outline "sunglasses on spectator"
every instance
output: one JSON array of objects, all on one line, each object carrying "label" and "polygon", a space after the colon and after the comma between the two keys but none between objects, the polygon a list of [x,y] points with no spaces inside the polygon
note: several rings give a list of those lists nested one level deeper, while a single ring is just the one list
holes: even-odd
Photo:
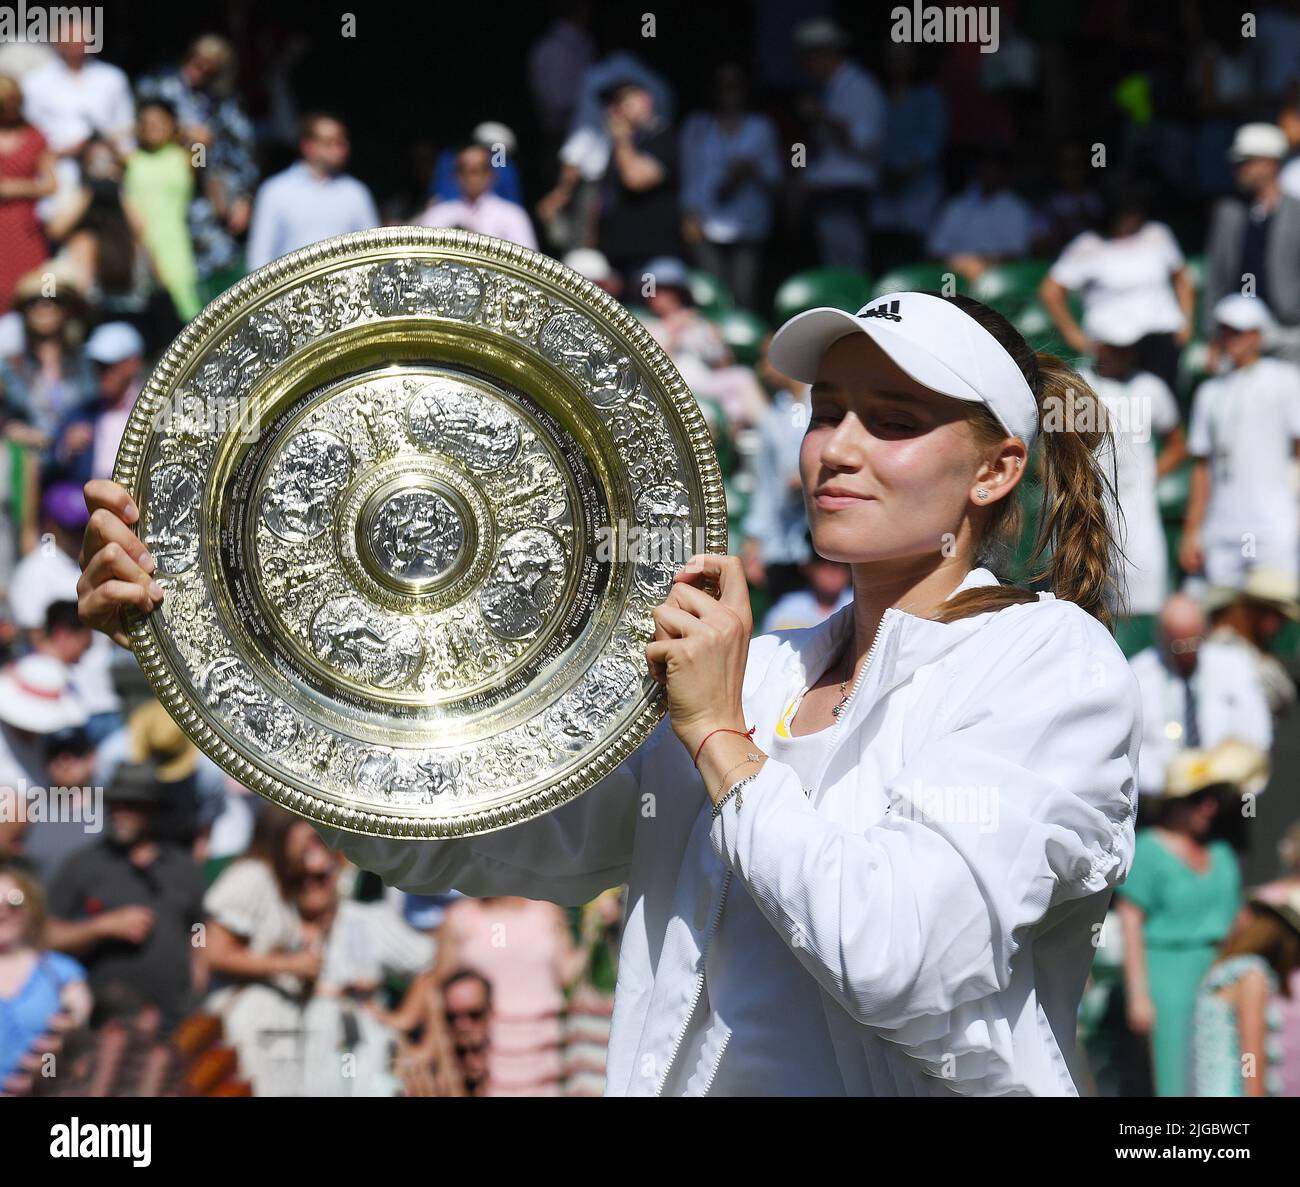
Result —
[{"label": "sunglasses on spectator", "polygon": [[1170,652],[1175,655],[1180,655],[1198,651],[1203,641],[1203,636],[1191,636],[1186,638],[1170,640],[1169,645]]},{"label": "sunglasses on spectator", "polygon": [[488,1010],[484,1007],[470,1010],[465,1010],[457,1011],[449,1009],[445,1010],[445,1018],[450,1022],[462,1017],[477,1021],[483,1020],[487,1014]]}]

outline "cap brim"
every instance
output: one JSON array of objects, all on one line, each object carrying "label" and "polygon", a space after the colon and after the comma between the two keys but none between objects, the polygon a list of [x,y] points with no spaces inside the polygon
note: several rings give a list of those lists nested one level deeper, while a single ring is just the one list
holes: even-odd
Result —
[{"label": "cap brim", "polygon": [[933,355],[905,337],[882,325],[870,325],[847,311],[833,308],[817,308],[798,315],[778,330],[769,347],[768,360],[771,366],[788,377],[806,383],[814,383],[821,358],[830,345],[851,333],[858,332],[870,338],[911,378],[928,389],[963,401],[984,403],[983,398],[968,382],[958,376]]}]

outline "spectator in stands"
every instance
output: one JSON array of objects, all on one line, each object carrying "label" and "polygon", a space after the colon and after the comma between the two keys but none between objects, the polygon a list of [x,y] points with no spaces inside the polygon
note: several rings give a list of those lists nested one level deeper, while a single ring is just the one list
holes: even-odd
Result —
[{"label": "spectator in stands", "polygon": [[579,942],[586,956],[582,974],[570,991],[564,1022],[564,1096],[601,1096],[606,1086],[606,1056],[612,1019],[614,989],[621,942],[622,922],[625,912],[625,886],[609,888],[581,908],[578,924]]},{"label": "spectator in stands", "polygon": [[379,227],[381,218],[367,186],[343,171],[351,151],[347,128],[338,118],[319,112],[303,117],[299,146],[301,160],[263,183],[256,194],[247,249],[247,263],[250,271],[292,251],[331,236]]},{"label": "spectator in stands", "polygon": [[1187,749],[1209,749],[1230,738],[1245,740],[1267,753],[1272,746],[1272,728],[1268,706],[1250,660],[1236,646],[1205,640],[1206,614],[1188,595],[1180,593],[1172,595],[1161,610],[1157,627],[1157,643],[1134,656],[1130,663],[1141,689],[1143,710],[1143,737],[1138,777],[1143,796],[1161,795],[1165,785],[1167,767],[1178,753]]},{"label": "spectator in stands", "polygon": [[[808,560],[799,566],[804,588],[790,591],[776,601],[765,616],[762,627],[764,633],[787,629],[800,629],[816,625],[853,600],[851,569],[841,562],[829,561],[813,552]],[[792,717],[796,706],[789,711]],[[779,732],[783,730],[783,725],[778,727]]]},{"label": "spectator in stands", "polygon": [[597,46],[587,29],[591,16],[590,0],[567,0],[556,6],[556,16],[546,30],[530,48],[527,57],[527,75],[532,104],[541,128],[544,155],[549,159],[557,153],[566,136],[577,107],[584,73],[595,61]]},{"label": "spectator in stands", "polygon": [[679,258],[665,256],[647,261],[642,270],[644,281],[642,288],[651,316],[643,322],[649,332],[679,366],[689,357],[709,369],[730,362],[730,353],[717,327],[700,314],[693,300],[687,267]]},{"label": "spectator in stands", "polygon": [[1104,219],[1104,201],[1098,188],[1090,183],[1089,158],[1082,144],[1063,144],[1058,152],[1055,168],[1055,187],[1039,204],[1035,215],[1034,234],[1034,254],[1056,256],[1069,243],[1084,232],[1095,230]]},{"label": "spectator in stands", "polygon": [[[405,924],[386,902],[370,904],[339,900],[338,863],[306,821],[269,806],[262,808],[250,855],[225,867],[205,897],[211,965],[216,978],[207,1007],[218,1012],[258,1095],[298,1095],[307,1090],[324,1095],[392,1095],[398,1088],[387,1059],[392,1033],[372,1007],[385,975],[412,976],[430,965],[434,943]],[[350,1076],[339,1061],[340,1035],[356,1066]]]},{"label": "spectator in stands", "polygon": [[513,897],[461,898],[448,907],[439,936],[437,975],[443,982],[459,967],[471,968],[490,981],[492,992],[491,1040],[488,1057],[493,1095],[560,1096],[563,1076],[562,1017],[566,989],[581,973],[586,954],[576,947],[564,911],[553,903]]},{"label": "spectator in stands", "polygon": [[433,969],[415,975],[397,1008],[390,1012],[376,1005],[374,1012],[379,1019],[399,1035],[399,1048],[395,1063],[405,1096],[461,1097],[466,1095],[455,1045],[452,1040],[445,997]]},{"label": "spectator in stands", "polygon": [[[489,155],[492,171],[491,191],[494,196],[517,206],[523,206],[523,190],[519,167],[516,161],[518,142],[513,130],[505,124],[497,121],[486,121],[474,126],[467,144],[484,148]],[[459,155],[465,150],[459,146],[445,149],[437,155],[432,174],[428,179],[428,195],[430,205],[440,201],[456,201],[462,197],[461,181],[458,172]]]},{"label": "spectator in stands", "polygon": [[1279,187],[1285,197],[1300,199],[1300,82],[1289,88],[1276,122],[1286,138],[1287,154],[1279,170],[1278,181]]},{"label": "spectator in stands", "polygon": [[[1106,440],[1117,447],[1117,499],[1109,507],[1112,514],[1111,532],[1123,551],[1117,582],[1124,604],[1112,596],[1112,612],[1118,615],[1138,616],[1157,615],[1168,594],[1168,553],[1157,494],[1158,482],[1187,461],[1186,442],[1176,397],[1163,380],[1138,366],[1138,344],[1143,328],[1122,317],[1108,314],[1094,318],[1095,363],[1080,373],[1102,400],[1110,418],[1111,436]],[[1156,459],[1155,435],[1164,438],[1165,447]]]},{"label": "spectator in stands", "polygon": [[1246,905],[1245,918],[1223,944],[1217,958],[1200,984],[1193,1009],[1187,1095],[1196,1097],[1285,1096],[1281,1054],[1276,1033],[1282,1026],[1282,999],[1300,968],[1300,889],[1285,898],[1253,899]]},{"label": "spectator in stands", "polygon": [[105,793],[109,819],[106,837],[69,858],[54,879],[49,903],[56,922],[51,931],[51,945],[83,960],[96,1000],[96,1024],[110,1017],[131,1017],[148,1004],[159,1010],[162,1033],[169,1033],[193,1008],[206,981],[205,946],[195,942],[196,929],[202,922],[203,878],[187,851],[154,835],[153,824],[166,795],[152,767],[120,765]]},{"label": "spectator in stands", "polygon": [[610,169],[612,148],[606,102],[612,86],[634,82],[650,92],[657,117],[671,125],[674,107],[673,92],[663,77],[648,68],[637,55],[617,50],[590,66],[581,77],[577,104],[568,134],[559,152],[559,175],[552,189],[538,202],[537,217],[549,240],[560,250],[595,246],[596,222],[599,216],[601,182]]},{"label": "spectator in stands", "polygon": [[1125,979],[1129,1026],[1135,1034],[1151,1036],[1157,1096],[1187,1096],[1187,1069],[1195,997],[1202,978],[1209,969],[1238,912],[1241,878],[1236,856],[1228,842],[1210,836],[1216,817],[1256,783],[1261,764],[1268,766],[1264,753],[1241,742],[1206,751],[1186,750],[1169,767],[1154,827],[1139,829],[1129,877],[1116,890],[1123,931]]},{"label": "spectator in stands", "polygon": [[36,212],[37,201],[55,192],[54,156],[43,134],[23,117],[23,94],[18,82],[0,74],[0,243],[4,243],[4,252],[0,256],[0,316],[10,310],[19,279],[42,263],[49,255],[49,247]]},{"label": "spectator in stands", "polygon": [[417,224],[432,227],[455,227],[505,240],[535,250],[537,244],[531,223],[523,207],[493,193],[496,171],[490,150],[482,144],[468,144],[457,153],[455,171],[460,196],[453,200],[435,200],[414,220]]},{"label": "spectator in stands", "polygon": [[1297,581],[1274,570],[1255,568],[1250,571],[1242,588],[1211,587],[1205,596],[1212,627],[1207,639],[1211,642],[1234,646],[1250,658],[1271,712],[1276,719],[1297,700],[1296,684],[1286,667],[1271,648],[1287,621],[1300,621],[1300,604],[1297,600]]},{"label": "spectator in stands", "polygon": [[1181,565],[1190,573],[1203,572],[1210,584],[1240,589],[1250,568],[1274,568],[1294,580],[1300,575],[1300,513],[1291,476],[1294,460],[1300,453],[1300,367],[1281,359],[1261,357],[1264,338],[1272,322],[1260,298],[1234,293],[1217,302],[1212,312],[1219,346],[1230,368],[1227,373],[1204,381],[1196,393],[1190,421],[1189,450],[1195,460],[1180,554]]},{"label": "spectator in stands", "polygon": [[746,77],[738,64],[721,65],[715,75],[713,109],[692,114],[683,123],[680,141],[683,236],[698,267],[720,278],[743,309],[757,306],[762,247],[772,231],[774,198],[783,172],[775,124],[766,116],[749,110]]},{"label": "spectator in stands", "polygon": [[[79,552],[78,538],[89,518],[81,488],[71,483],[55,483],[47,488],[41,500],[42,543],[24,556],[15,569],[9,588],[9,603],[15,625],[22,631],[34,631],[45,625],[48,609],[53,602],[76,601],[80,572],[76,557]],[[111,672],[114,650],[111,640],[97,636],[73,672],[74,685],[90,717],[86,725],[94,743],[121,725],[121,704],[115,690]]]},{"label": "spectator in stands", "polygon": [[122,763],[151,765],[164,791],[165,807],[153,823],[156,837],[174,842],[189,851],[196,861],[205,860],[207,834],[226,805],[226,777],[223,771],[191,741],[157,700],[151,697],[134,708],[122,726],[104,738],[95,755],[94,783],[107,786]]},{"label": "spectator in stands", "polygon": [[757,371],[773,402],[759,425],[757,449],[752,461],[753,490],[742,528],[742,553],[747,581],[765,591],[772,603],[799,587],[803,579],[800,567],[812,556],[799,462],[802,438],[810,416],[809,385],[791,380],[775,371],[768,358],[771,334],[762,341]]},{"label": "spectator in stands", "polygon": [[240,250],[237,240],[246,232],[251,215],[252,197],[258,178],[252,126],[234,91],[235,52],[229,41],[215,34],[204,34],[192,42],[179,66],[144,77],[136,86],[139,99],[161,98],[172,106],[179,120],[181,144],[203,146],[203,160],[197,167],[198,190],[187,213],[203,300],[210,300],[238,270]]},{"label": "spectator in stands", "polygon": [[[134,111],[129,82],[123,70],[105,61],[100,53],[87,54],[79,12],[74,9],[64,26],[67,35],[55,45],[57,57],[27,74],[23,79],[26,118],[44,135],[58,158],[56,169],[59,194],[74,189],[78,180],[77,158],[84,144],[95,135],[107,140],[122,157],[133,148]],[[38,211],[45,218],[57,203],[57,197],[43,200]]]},{"label": "spectator in stands", "polygon": [[602,91],[611,150],[610,162],[601,185],[597,245],[614,267],[624,275],[629,293],[642,291],[642,277],[638,266],[652,256],[681,254],[678,154],[675,132],[656,109],[653,92],[636,80],[617,80]]},{"label": "spectator in stands", "polygon": [[1247,292],[1258,296],[1268,307],[1276,326],[1271,333],[1272,342],[1293,361],[1300,361],[1300,199],[1286,196],[1279,183],[1280,166],[1288,148],[1286,135],[1276,125],[1252,122],[1237,129],[1230,153],[1241,195],[1222,198],[1214,205],[1205,251],[1205,272],[1202,297],[1202,331],[1207,338],[1215,333],[1214,308],[1225,295]]},{"label": "spectator in stands", "polygon": [[[85,724],[86,714],[71,685],[71,674],[67,665],[49,655],[29,654],[0,668],[0,787],[16,792],[25,787],[47,788],[50,782],[47,762],[48,740],[60,731]],[[32,839],[30,832],[25,843],[30,851]]]},{"label": "spectator in stands", "polygon": [[128,157],[121,190],[139,216],[142,237],[159,280],[170,295],[180,320],[191,320],[201,308],[198,290],[198,277],[188,223],[188,212],[195,188],[192,149],[182,147],[176,140],[179,132],[176,113],[167,101],[155,97],[140,102],[137,130],[139,147]]},{"label": "spectator in stands", "polygon": [[886,47],[885,65],[887,101],[885,133],[881,159],[881,177],[872,217],[874,231],[887,233],[897,242],[895,262],[910,262],[923,256],[924,243],[944,199],[943,158],[947,129],[947,111],[943,92],[932,79],[922,76],[917,47],[909,42],[890,42]]},{"label": "spectator in stands", "polygon": [[[1066,343],[1081,354],[1095,354],[1098,328],[1126,324],[1136,328],[1137,367],[1161,379],[1172,390],[1177,390],[1180,351],[1191,337],[1195,296],[1194,287],[1182,251],[1168,226],[1148,218],[1148,194],[1144,185],[1119,181],[1107,193],[1103,231],[1085,231],[1068,244],[1040,285],[1040,297]],[[1066,301],[1069,293],[1079,293],[1083,303],[1082,325],[1074,318]]]},{"label": "spectator in stands", "polygon": [[[1279,987],[1274,1003],[1281,1017],[1276,1036],[1278,1043],[1278,1071],[1282,1096],[1300,1097],[1300,967],[1293,970],[1289,978],[1279,978]],[[1300,822],[1291,824],[1276,847],[1281,874],[1272,881],[1256,888],[1250,897],[1260,902],[1274,905],[1289,904],[1294,907],[1300,890]]]},{"label": "spectator in stands", "polygon": [[29,439],[33,443],[49,444],[61,420],[92,397],[93,377],[80,345],[80,327],[85,314],[84,295],[65,269],[51,267],[25,275],[15,291],[15,304],[23,319],[24,351],[0,362],[0,388],[9,415],[30,425],[35,432]]},{"label": "spectator in stands", "polygon": [[69,414],[58,429],[44,468],[46,482],[67,481],[82,486],[93,478],[110,478],[127,420],[142,385],[145,345],[139,332],[127,322],[108,322],[97,327],[86,341],[85,354],[96,374],[96,398]]},{"label": "spectator in stands", "polygon": [[927,251],[930,257],[944,262],[944,266],[973,282],[992,264],[1028,255],[1032,236],[1032,209],[1011,187],[1006,160],[1002,153],[988,152],[983,157],[975,177],[963,192],[946,202],[927,240]]},{"label": "spectator in stands", "polygon": [[0,1093],[23,1089],[24,1077],[17,1074],[26,1069],[29,1075],[38,1069],[41,1051],[50,1049],[57,1033],[85,1025],[91,1012],[92,1000],[84,968],[70,957],[45,947],[45,897],[36,879],[15,864],[0,864]]},{"label": "spectator in stands", "polygon": [[46,222],[47,234],[60,245],[59,258],[100,315],[108,319],[123,317],[139,327],[152,354],[170,342],[182,326],[169,296],[153,279],[146,249],[142,241],[142,227],[139,215],[122,192],[123,167],[111,145],[100,139],[91,139],[80,153],[81,180]]},{"label": "spectator in stands", "polygon": [[809,127],[807,166],[799,171],[799,182],[809,207],[821,265],[868,270],[871,202],[879,183],[880,151],[885,136],[886,100],[874,76],[845,55],[849,37],[832,19],[814,18],[796,27],[794,39],[804,73],[816,84],[816,96],[803,96],[796,108]]},{"label": "spectator in stands", "polygon": [[491,1077],[492,1053],[493,995],[491,981],[472,969],[463,968],[454,971],[442,982],[446,1021],[450,1029],[461,1078],[467,1096],[486,1096],[494,1094]]},{"label": "spectator in stands", "polygon": [[563,263],[574,270],[613,297],[618,298],[623,290],[623,277],[611,267],[608,260],[603,253],[593,248],[575,248],[564,256]]}]

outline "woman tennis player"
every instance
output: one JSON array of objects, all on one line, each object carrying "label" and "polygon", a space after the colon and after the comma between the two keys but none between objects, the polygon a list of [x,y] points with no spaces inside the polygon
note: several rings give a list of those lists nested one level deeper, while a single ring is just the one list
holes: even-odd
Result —
[{"label": "woman tennis player", "polygon": [[[800,465],[816,551],[852,566],[855,599],[817,626],[752,637],[750,600],[738,557],[697,554],[678,574],[645,653],[652,674],[665,685],[669,713],[639,750],[588,792],[542,817],[485,835],[444,841],[394,840],[318,830],[357,864],[409,892],[528,896],[573,906],[625,881],[629,888],[607,1068],[607,1095],[1074,1095],[1087,1089],[1074,1046],[1076,1012],[1111,892],[1131,865],[1140,715],[1138,687],[1105,624],[1105,594],[1115,568],[1105,509],[1114,489],[1105,472],[1096,397],[1063,362],[1032,350],[1002,316],[968,298],[896,291],[856,314],[817,308],[787,322],[771,342],[772,365],[795,380],[815,381]],[[79,598],[83,619],[121,639],[120,607],[150,610],[159,600],[126,490],[93,481]],[[1040,434],[1045,493],[1038,541],[1052,545],[1043,595],[1001,584],[994,571],[1021,527],[1016,490]]]}]

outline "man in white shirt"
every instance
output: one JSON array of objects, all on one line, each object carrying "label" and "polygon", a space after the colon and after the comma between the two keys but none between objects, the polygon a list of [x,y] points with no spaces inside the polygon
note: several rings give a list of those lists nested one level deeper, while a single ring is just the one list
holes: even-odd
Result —
[{"label": "man in white shirt", "polygon": [[1259,297],[1234,294],[1220,300],[1214,307],[1218,345],[1232,368],[1226,374],[1205,381],[1196,393],[1190,422],[1189,451],[1195,461],[1180,557],[1184,569],[1192,573],[1203,571],[1210,585],[1240,588],[1251,568],[1273,568],[1295,579],[1300,570],[1300,512],[1297,508],[1295,461],[1300,449],[1300,368],[1281,359],[1261,357],[1263,337],[1273,322]]},{"label": "man in white shirt", "polygon": [[134,105],[128,78],[121,69],[104,61],[97,54],[88,55],[77,19],[68,24],[68,38],[55,45],[57,56],[27,73],[22,82],[25,118],[44,135],[57,156],[56,171],[58,190],[38,205],[38,214],[45,219],[80,182],[76,157],[87,140],[97,135],[104,138],[123,156],[134,148]]},{"label": "man in white shirt", "polygon": [[868,264],[869,210],[878,179],[879,154],[884,135],[886,108],[884,95],[874,77],[843,54],[848,36],[830,19],[813,19],[796,28],[795,40],[804,70],[820,87],[818,96],[803,103],[801,113],[811,126],[808,162],[799,175],[812,205],[812,218],[822,264],[865,270]]},{"label": "man in white shirt", "polygon": [[1134,656],[1129,663],[1141,689],[1143,733],[1138,762],[1139,791],[1145,796],[1163,793],[1167,768],[1174,755],[1186,748],[1211,749],[1229,737],[1244,740],[1268,753],[1272,742],[1272,723],[1267,701],[1249,657],[1230,644],[1206,641],[1206,613],[1189,596],[1180,593],[1170,596],[1160,614],[1156,644]]},{"label": "man in white shirt", "polygon": [[537,242],[529,217],[523,207],[499,197],[492,190],[494,181],[492,155],[487,145],[471,144],[461,149],[456,158],[456,178],[461,197],[455,200],[434,202],[415,220],[417,224],[432,227],[455,227],[495,237],[536,250]]},{"label": "man in white shirt", "polygon": [[300,144],[301,160],[263,183],[256,195],[247,247],[247,265],[250,271],[301,247],[336,235],[380,227],[381,220],[369,190],[362,182],[343,172],[351,150],[346,126],[338,119],[320,112],[303,117]]},{"label": "man in white shirt", "polygon": [[973,282],[994,262],[1028,256],[1033,226],[1033,209],[1010,188],[1006,163],[998,154],[990,153],[980,164],[976,178],[965,190],[944,205],[927,243],[928,254]]},{"label": "man in white shirt", "polygon": [[[1187,452],[1177,400],[1163,379],[1138,368],[1136,343],[1142,334],[1141,326],[1119,316],[1096,318],[1097,351],[1094,365],[1079,372],[1100,398],[1111,420],[1112,435],[1106,443],[1114,442],[1119,520],[1114,518],[1115,506],[1108,502],[1112,531],[1123,550],[1118,577],[1124,599],[1122,606],[1112,601],[1112,610],[1130,616],[1157,615],[1167,596],[1167,550],[1157,495],[1158,481],[1186,461]],[[1157,461],[1154,435],[1167,438],[1166,446]]]}]

